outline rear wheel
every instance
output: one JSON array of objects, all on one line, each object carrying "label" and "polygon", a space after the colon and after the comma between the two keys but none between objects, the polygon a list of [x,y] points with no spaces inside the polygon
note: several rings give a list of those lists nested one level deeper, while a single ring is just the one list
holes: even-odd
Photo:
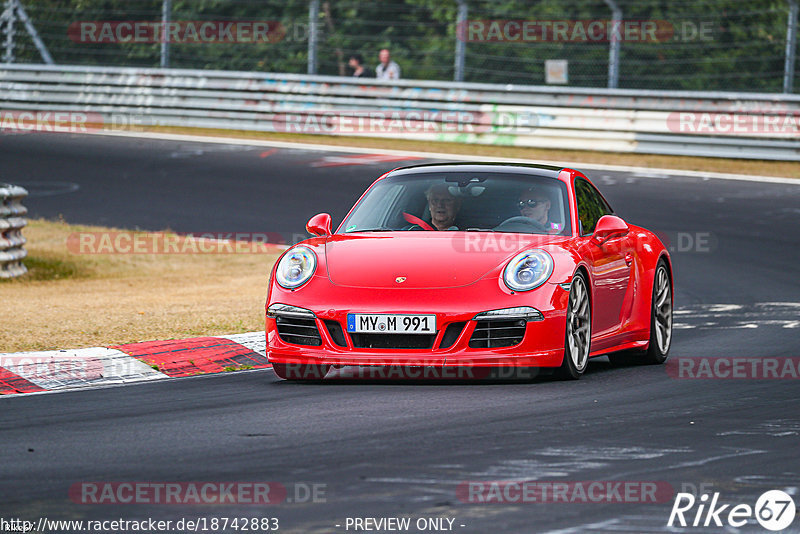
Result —
[{"label": "rear wheel", "polygon": [[661,364],[666,361],[671,344],[673,317],[672,285],[665,261],[659,260],[654,278],[651,306],[651,317],[649,345],[647,351],[627,351],[609,355],[610,362],[615,365],[628,365],[640,363],[649,364]]},{"label": "rear wheel", "polygon": [[285,380],[300,381],[305,381],[322,380],[328,372],[330,366],[326,365],[313,365],[295,364],[273,363],[273,370],[278,377]]},{"label": "rear wheel", "polygon": [[579,271],[574,277],[571,285],[567,309],[566,326],[565,351],[563,362],[557,373],[561,379],[579,379],[585,371],[588,364],[591,340],[591,310],[588,287],[585,276]]},{"label": "rear wheel", "polygon": [[653,299],[651,315],[650,341],[645,358],[645,362],[653,364],[660,364],[666,361],[671,344],[673,319],[672,285],[665,262],[660,259],[654,279]]}]

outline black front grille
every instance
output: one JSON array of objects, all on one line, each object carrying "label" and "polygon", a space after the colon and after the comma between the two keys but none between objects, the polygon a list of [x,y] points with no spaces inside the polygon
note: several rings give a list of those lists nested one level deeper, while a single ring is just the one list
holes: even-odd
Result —
[{"label": "black front grille", "polygon": [[456,341],[461,333],[463,329],[467,322],[458,322],[456,323],[452,323],[447,327],[440,343],[439,348],[445,349],[451,347]]},{"label": "black front grille", "polygon": [[519,344],[523,340],[526,328],[526,321],[523,319],[515,319],[507,320],[484,320],[478,321],[469,343],[469,348],[490,348],[507,347]]},{"label": "black front grille", "polygon": [[315,320],[302,318],[277,316],[276,321],[279,336],[284,342],[299,345],[317,346],[321,345],[321,338]]},{"label": "black front grille", "polygon": [[351,339],[355,348],[385,349],[431,349],[435,338],[435,334],[379,334],[349,333]]}]

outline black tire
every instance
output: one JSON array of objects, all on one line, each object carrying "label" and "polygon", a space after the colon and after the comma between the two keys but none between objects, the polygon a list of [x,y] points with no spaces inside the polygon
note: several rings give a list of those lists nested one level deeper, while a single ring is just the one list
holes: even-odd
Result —
[{"label": "black tire", "polygon": [[650,330],[650,336],[647,351],[624,351],[609,355],[609,360],[613,365],[618,366],[641,364],[662,364],[667,360],[672,338],[672,284],[665,260],[661,259],[657,265],[653,282],[653,289],[651,297]]},{"label": "black tire", "polygon": [[314,365],[292,364],[274,363],[272,366],[273,370],[278,377],[285,380],[296,381],[318,381],[323,379],[331,366],[325,365]]},{"label": "black tire", "polygon": [[662,258],[658,263],[654,277],[651,310],[650,341],[643,361],[648,364],[663,364],[667,359],[671,345],[673,318],[673,305],[672,282],[665,262]]},{"label": "black tire", "polygon": [[557,377],[564,380],[579,380],[587,368],[591,344],[591,302],[589,288],[585,275],[579,271],[574,276],[571,286],[567,309],[567,316],[565,332],[565,347],[564,356],[561,367],[555,372]]}]

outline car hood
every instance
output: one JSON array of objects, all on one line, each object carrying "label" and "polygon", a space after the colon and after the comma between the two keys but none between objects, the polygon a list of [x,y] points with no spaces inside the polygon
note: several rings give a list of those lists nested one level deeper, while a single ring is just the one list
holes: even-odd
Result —
[{"label": "car hood", "polygon": [[368,288],[439,288],[465,286],[473,283],[492,271],[501,267],[515,254],[527,248],[547,247],[565,242],[568,237],[556,236],[478,232],[382,232],[378,233],[356,233],[345,235],[334,235],[325,242],[325,256],[328,276],[332,284]]}]

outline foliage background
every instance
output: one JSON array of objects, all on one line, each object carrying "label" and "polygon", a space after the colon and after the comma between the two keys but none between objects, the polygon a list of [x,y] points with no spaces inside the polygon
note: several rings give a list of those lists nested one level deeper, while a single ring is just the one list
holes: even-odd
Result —
[{"label": "foliage background", "polygon": [[[619,88],[758,91],[781,92],[788,10],[788,0],[618,0],[625,20],[664,20],[679,28],[709,28],[709,39],[682,39],[677,37],[661,43],[622,43]],[[319,21],[318,74],[349,75],[345,65],[350,54],[361,53],[371,68],[377,64],[377,50],[388,46],[402,69],[404,79],[453,80],[457,5],[455,0],[383,0],[376,2],[330,0],[321,2]],[[277,43],[247,44],[171,44],[170,67],[297,73],[307,73],[309,0],[172,0],[172,20],[279,20],[289,32]],[[161,20],[162,0],[21,0],[57,64],[159,66],[160,44],[87,44],[72,42],[67,36],[67,27],[77,20]],[[471,43],[466,44],[465,81],[499,83],[544,84],[544,62],[548,59],[568,59],[570,86],[603,87],[607,85],[608,43]],[[601,0],[468,0],[469,19],[531,20],[610,19],[610,8]],[[41,62],[40,56],[20,23],[16,25],[16,62]],[[794,80],[795,93],[800,89],[800,72]]]}]

